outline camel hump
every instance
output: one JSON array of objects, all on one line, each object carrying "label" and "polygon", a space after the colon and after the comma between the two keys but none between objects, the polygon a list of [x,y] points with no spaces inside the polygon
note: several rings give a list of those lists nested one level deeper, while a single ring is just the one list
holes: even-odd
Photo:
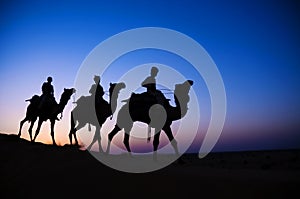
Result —
[{"label": "camel hump", "polygon": [[108,102],[106,101],[102,98],[101,98],[97,100],[96,101],[95,96],[81,96],[76,102],[77,106],[90,106],[94,104],[95,102],[97,106],[103,106],[108,105]]},{"label": "camel hump", "polygon": [[145,93],[132,93],[130,99],[128,99],[132,102],[136,102],[147,101],[151,101],[155,100],[154,97],[155,96],[153,96],[147,92],[143,92]]},{"label": "camel hump", "polygon": [[87,102],[88,98],[87,96],[81,96],[76,102],[76,104],[85,104]]},{"label": "camel hump", "polygon": [[154,93],[145,92],[141,93],[132,93],[129,99],[123,100],[121,101],[124,102],[129,102],[130,100],[130,103],[147,103],[154,104],[158,102],[168,101],[171,99],[167,99],[160,90],[156,90],[156,92]]},{"label": "camel hump", "polygon": [[30,99],[24,100],[27,102],[28,101],[32,104],[36,104],[40,102],[40,97],[41,96],[35,95]]}]

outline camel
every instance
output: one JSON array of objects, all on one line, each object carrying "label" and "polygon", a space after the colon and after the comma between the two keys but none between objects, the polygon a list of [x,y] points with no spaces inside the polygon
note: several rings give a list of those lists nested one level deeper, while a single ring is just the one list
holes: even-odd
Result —
[{"label": "camel", "polygon": [[[59,103],[53,102],[51,105],[47,104],[39,108],[40,100],[40,96],[36,95],[35,95],[30,99],[25,101],[30,101],[30,104],[28,105],[25,118],[20,122],[20,126],[18,135],[20,138],[23,124],[27,121],[31,123],[31,124],[28,130],[30,136],[30,140],[35,143],[36,138],[38,135],[43,122],[47,121],[49,118],[51,125],[51,134],[53,145],[57,145],[56,144],[54,136],[54,129],[55,123],[57,119],[58,114],[62,113],[67,103],[70,99],[71,95],[77,91],[73,88],[68,89],[64,88],[64,91],[61,96],[60,101]],[[39,117],[38,124],[34,137],[33,139],[32,137],[32,131],[34,124],[37,119]]]},{"label": "camel", "polygon": [[[96,103],[95,97],[94,95],[88,96],[82,96],[76,101],[77,106],[72,110],[71,115],[71,126],[70,130],[69,135],[70,144],[73,145],[73,138],[74,136],[75,143],[78,147],[78,140],[76,134],[77,131],[82,128],[87,124],[92,125],[96,127],[93,140],[87,148],[87,150],[90,150],[93,144],[98,141],[99,150],[100,154],[103,150],[101,144],[101,128],[104,123],[108,117],[112,116],[116,109],[117,105],[117,100],[119,93],[121,89],[125,88],[125,83],[110,83],[109,94],[109,102],[105,101],[102,96],[102,98],[99,103]],[[90,125],[89,128],[90,130]]]},{"label": "camel", "polygon": [[163,108],[161,106],[157,105],[155,99],[149,95],[145,93],[137,94],[133,93],[129,99],[124,101],[127,102],[123,105],[118,113],[117,122],[114,128],[108,135],[108,143],[106,151],[106,154],[109,154],[110,148],[111,143],[114,136],[124,128],[125,133],[123,142],[130,156],[131,155],[131,151],[129,143],[130,132],[133,126],[134,122],[139,121],[147,124],[151,127],[155,129],[155,132],[153,142],[154,159],[156,160],[157,156],[157,152],[161,130],[165,132],[175,151],[176,156],[179,158],[179,153],[176,141],[172,133],[171,126],[172,122],[178,120],[182,118],[186,115],[188,109],[187,105],[190,99],[188,93],[190,88],[193,84],[193,80],[188,80],[183,83],[175,85],[174,96],[176,107],[171,106],[168,98],[167,100],[159,90],[158,93],[159,95],[164,97],[164,100],[162,104]]}]

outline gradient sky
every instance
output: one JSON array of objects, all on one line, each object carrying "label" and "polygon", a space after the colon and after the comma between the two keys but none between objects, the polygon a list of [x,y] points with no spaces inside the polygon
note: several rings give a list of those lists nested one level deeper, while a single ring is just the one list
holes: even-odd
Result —
[{"label": "gradient sky", "polygon": [[[73,87],[77,73],[84,59],[100,42],[120,32],[134,28],[145,27],[161,27],[176,30],[191,37],[204,47],[216,64],[223,78],[227,97],[227,114],[224,129],[214,151],[300,148],[300,38],[300,4],[295,1],[166,1],[34,1],[1,1],[0,8],[0,79],[1,83],[0,90],[0,132],[17,134],[19,122],[24,117],[27,104],[24,100],[41,93],[41,85],[50,74],[54,80],[55,96],[58,101],[64,88]],[[193,88],[199,100],[201,115],[200,127],[192,149],[197,153],[205,133],[210,116],[210,106],[209,95],[202,79],[191,70],[185,70],[189,64],[170,53],[157,50],[146,50],[129,53],[113,63],[115,70],[103,78],[102,85],[107,91],[109,81],[114,82],[132,67],[147,63],[161,63],[176,68],[197,83]],[[73,104],[69,103],[64,112],[64,119],[56,124],[56,136],[59,144],[68,143],[69,117]],[[46,143],[50,142],[49,123],[44,126],[37,140]],[[21,137],[28,139],[26,123]],[[145,78],[142,73],[141,81]]]}]

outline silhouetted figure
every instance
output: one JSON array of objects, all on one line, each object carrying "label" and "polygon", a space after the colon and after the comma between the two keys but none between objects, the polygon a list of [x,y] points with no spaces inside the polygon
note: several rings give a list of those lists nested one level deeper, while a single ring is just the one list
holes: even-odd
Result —
[{"label": "silhouetted figure", "polygon": [[57,103],[54,96],[54,89],[52,84],[51,84],[53,80],[52,77],[49,76],[47,79],[47,82],[44,82],[42,86],[42,91],[41,100],[39,106],[40,109],[42,109],[46,104],[50,106],[56,103]]},{"label": "silhouetted figure", "polygon": [[52,84],[51,84],[53,80],[52,77],[49,76],[47,79],[47,82],[44,82],[42,86],[42,91],[43,95],[55,96],[54,95],[54,89]]},{"label": "silhouetted figure", "polygon": [[[41,102],[41,97],[35,95],[30,99],[25,101],[30,101],[30,103],[28,107],[27,108],[26,116],[20,123],[19,133],[18,136],[20,137],[23,124],[27,121],[31,122],[30,126],[28,130],[30,136],[30,140],[34,142],[40,131],[41,126],[43,122],[48,120],[49,118],[51,125],[51,135],[54,146],[56,144],[54,136],[54,128],[57,117],[58,114],[62,113],[67,103],[70,99],[71,95],[76,91],[74,88],[68,89],[65,88],[64,91],[61,96],[60,101],[57,105],[57,103],[53,103],[52,105],[43,106],[39,109],[40,100]],[[38,116],[39,118],[38,125],[35,134],[33,138],[32,137],[32,129],[37,118]]]},{"label": "silhouetted figure", "polygon": [[[93,79],[95,83],[92,85],[91,89],[95,90],[94,99],[95,100],[94,103],[95,107],[94,111],[96,114],[98,122],[99,121],[101,121],[100,125],[100,129],[103,123],[104,123],[106,119],[102,122],[103,118],[102,113],[103,115],[103,111],[102,109],[105,107],[109,107],[109,105],[108,103],[103,97],[105,93],[103,88],[100,84],[100,80],[101,80],[100,76],[96,75],[95,74]],[[97,137],[98,141],[99,140],[101,139]],[[90,128],[90,123],[89,126]],[[96,137],[95,140],[96,142]],[[97,111],[98,109],[99,111]],[[101,109],[102,111],[100,111]],[[95,88],[97,89],[94,89]],[[100,135],[99,136],[100,138]]]},{"label": "silhouetted figure", "polygon": [[157,67],[152,67],[151,70],[150,76],[149,76],[140,84],[144,87],[147,88],[147,92],[152,95],[155,95],[156,91],[156,79],[155,79],[159,71]]},{"label": "silhouetted figure", "polygon": [[102,98],[104,94],[104,92],[103,88],[100,84],[100,80],[101,80],[100,76],[96,75],[95,75],[93,79],[94,79],[95,84],[92,85],[90,91],[89,91],[90,93],[95,95],[95,99],[96,103],[100,101],[101,101]]},{"label": "silhouetted figure", "polygon": [[154,97],[157,103],[161,105],[163,105],[165,97],[161,91],[156,89],[156,77],[159,71],[159,69],[155,66],[151,68],[150,76],[149,76],[140,84],[144,87],[147,88],[147,94],[151,95],[146,97]]},{"label": "silhouetted figure", "polygon": [[[160,70],[156,67],[154,65],[151,69],[150,74],[140,85],[146,88],[147,88],[147,92],[148,96],[146,95],[143,97],[148,98],[154,98],[158,104],[163,105],[164,101],[164,97],[165,98],[161,92],[156,89],[156,77],[159,71]],[[147,142],[149,142],[151,137],[151,128],[152,127],[148,126],[148,137]]]},{"label": "silhouetted figure", "polygon": [[[118,113],[117,122],[114,128],[108,135],[108,143],[107,147],[106,152],[109,153],[110,147],[111,142],[114,136],[123,129],[125,130],[124,138],[123,142],[130,155],[131,151],[129,144],[129,140],[130,132],[133,126],[133,122],[139,121],[147,124],[155,129],[155,133],[153,142],[154,158],[156,160],[160,134],[162,129],[165,132],[175,151],[175,153],[179,158],[179,152],[177,147],[177,143],[172,133],[171,126],[173,121],[178,120],[182,118],[186,115],[188,108],[189,96],[188,94],[190,89],[193,84],[193,80],[188,80],[180,84],[175,84],[174,96],[176,107],[171,106],[168,99],[164,98],[163,108],[156,104],[155,100],[143,100],[141,96],[144,96],[141,94],[137,94],[131,95],[130,99],[126,100],[126,104],[123,105]],[[139,98],[137,100],[133,98]],[[155,106],[154,108],[151,106]]]},{"label": "silhouetted figure", "polygon": [[112,116],[116,109],[117,105],[117,100],[119,93],[121,89],[125,88],[125,83],[110,83],[109,94],[109,102],[103,99],[104,92],[103,88],[100,84],[100,76],[94,76],[94,80],[95,84],[92,85],[89,91],[90,96],[82,96],[76,101],[77,106],[72,110],[71,115],[71,126],[69,134],[70,143],[72,146],[73,142],[72,140],[74,136],[76,146],[78,143],[76,132],[87,124],[95,126],[96,128],[93,140],[87,148],[89,151],[94,143],[98,141],[99,152],[103,152],[101,144],[101,138],[100,131],[102,126],[108,117]]}]

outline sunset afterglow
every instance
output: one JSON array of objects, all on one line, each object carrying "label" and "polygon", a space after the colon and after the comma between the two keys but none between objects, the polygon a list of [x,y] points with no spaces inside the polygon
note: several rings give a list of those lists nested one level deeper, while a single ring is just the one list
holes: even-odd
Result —
[{"label": "sunset afterglow", "polygon": [[[63,1],[59,2],[37,1],[11,1],[1,2],[0,61],[0,78],[1,82],[0,93],[0,106],[1,112],[0,133],[18,134],[19,123],[25,116],[26,108],[29,103],[24,101],[35,94],[41,95],[41,86],[48,76],[53,76],[54,94],[58,103],[64,88],[75,88],[76,78],[84,60],[97,45],[111,36],[130,29],[142,27],[162,27],[175,30],[187,35],[202,45],[217,65],[225,85],[227,101],[226,121],[220,138],[213,150],[218,151],[294,148],[300,148],[299,121],[300,116],[299,39],[299,13],[295,8],[293,2],[287,3],[283,1],[251,1],[247,2],[233,1],[218,1],[218,7],[211,1],[153,1],[149,3],[142,1],[115,1],[115,3],[98,1],[92,3]],[[185,135],[178,138],[179,146],[195,135],[191,151],[198,152],[208,127],[211,115],[211,105],[210,94],[203,79],[188,61],[170,52],[154,49],[142,49],[125,54],[112,63],[108,70],[103,73],[101,83],[105,91],[108,91],[110,82],[116,83],[134,67],[144,67],[143,71],[132,78],[141,83],[154,62],[172,68],[180,73],[186,78],[195,81],[192,87],[188,115],[181,120],[192,127],[199,124],[197,132],[187,129]],[[63,118],[55,124],[55,138],[59,145],[69,144],[70,112],[75,105],[73,101],[79,98],[80,94],[76,93],[69,101],[63,112]],[[131,139],[132,150],[147,152],[152,150],[152,144],[143,139]],[[50,121],[44,123],[36,142],[51,144]],[[102,129],[103,147],[106,147],[107,135],[114,127],[117,113],[114,113],[112,121],[108,118]],[[157,82],[170,81],[174,85],[183,82],[167,73],[161,65],[161,70],[157,77]],[[87,125],[77,133],[82,143],[90,142],[95,130],[93,126],[90,133]],[[135,129],[146,137],[147,133],[145,124],[136,124]],[[119,133],[113,143],[125,150],[122,142],[123,133]],[[121,91],[119,100],[126,99],[132,91],[127,88]],[[29,124],[25,122],[21,137],[29,140],[28,130]],[[161,147],[167,144],[167,137],[162,132],[161,139]],[[200,109],[200,121],[194,119],[196,109]],[[164,92],[174,105],[174,99],[172,93]],[[175,132],[180,120],[172,125]],[[91,148],[97,152],[97,143]],[[87,77],[93,85],[93,77]],[[84,94],[88,96],[89,86]],[[115,145],[113,150],[119,151]],[[138,88],[141,93],[144,88]],[[104,99],[109,100],[106,94]]]}]

